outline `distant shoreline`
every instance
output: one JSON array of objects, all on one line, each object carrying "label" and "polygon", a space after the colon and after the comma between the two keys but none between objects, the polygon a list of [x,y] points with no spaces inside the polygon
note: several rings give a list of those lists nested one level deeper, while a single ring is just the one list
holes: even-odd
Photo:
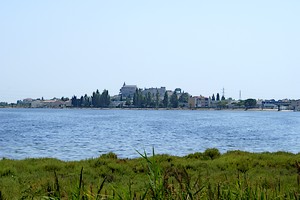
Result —
[{"label": "distant shoreline", "polygon": [[187,110],[194,111],[247,111],[254,112],[252,111],[259,112],[257,111],[266,112],[296,112],[293,110],[282,110],[278,111],[277,109],[262,109],[258,108],[244,109],[240,108],[232,109],[227,108],[223,109],[209,108],[167,108],[85,108],[87,107],[80,108],[76,107],[56,108],[48,108],[50,107],[44,108],[40,108],[22,107],[0,107],[0,109],[34,109],[49,109],[66,110],[64,109],[75,110],[180,110],[178,111],[182,110],[187,111]]}]

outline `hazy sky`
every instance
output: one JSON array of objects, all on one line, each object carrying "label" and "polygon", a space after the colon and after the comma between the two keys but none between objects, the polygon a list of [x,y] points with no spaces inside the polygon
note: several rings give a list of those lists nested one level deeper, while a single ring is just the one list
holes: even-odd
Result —
[{"label": "hazy sky", "polygon": [[128,84],[134,84],[141,88],[164,86],[172,90],[179,87],[193,95],[201,95],[210,96],[225,89],[225,96],[238,99],[240,89],[244,98],[273,98],[278,99],[287,98],[300,99],[300,0],[263,0],[241,1],[221,0],[211,1],[141,0],[131,1],[117,0],[105,1],[97,0],[83,1],[25,0],[0,1],[0,101],[14,102],[28,97],[37,98],[48,98],[89,94],[96,90],[108,89],[111,95],[117,94],[124,81]]}]

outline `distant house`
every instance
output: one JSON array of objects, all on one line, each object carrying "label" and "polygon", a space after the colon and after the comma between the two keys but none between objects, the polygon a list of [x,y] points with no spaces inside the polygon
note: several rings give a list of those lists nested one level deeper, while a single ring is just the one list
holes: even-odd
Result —
[{"label": "distant house", "polygon": [[6,102],[0,102],[0,107],[4,107],[8,106],[8,103]]},{"label": "distant house", "polygon": [[61,108],[70,107],[72,106],[71,101],[72,100],[64,101],[56,99],[52,99],[54,100],[33,100],[31,103],[31,107],[34,108]]},{"label": "distant house", "polygon": [[290,106],[291,109],[296,111],[300,111],[300,100],[292,100]]},{"label": "distant house", "polygon": [[30,103],[34,100],[31,98],[25,98],[27,99],[23,99],[23,103]]},{"label": "distant house", "polygon": [[277,105],[279,106],[279,110],[289,110],[289,109],[291,106],[291,100],[287,99],[281,99],[283,100],[278,100],[278,104]]},{"label": "distant house", "polygon": [[194,96],[189,98],[189,104],[190,108],[207,108],[211,107],[211,98],[202,96]]},{"label": "distant house", "polygon": [[266,100],[262,101],[262,103],[261,108],[264,109],[270,109],[287,110],[292,108],[290,107],[294,107],[290,104],[292,104],[292,101],[287,99],[279,100],[277,101],[273,99],[269,100]]},{"label": "distant house", "polygon": [[262,101],[262,109],[278,109],[278,102],[276,100],[272,99],[270,100],[266,100]]},{"label": "distant house", "polygon": [[134,93],[136,92],[137,86],[135,85],[127,85],[126,86],[125,81],[121,89],[120,90],[120,96],[121,94],[122,98],[126,98],[128,97],[133,98]]}]

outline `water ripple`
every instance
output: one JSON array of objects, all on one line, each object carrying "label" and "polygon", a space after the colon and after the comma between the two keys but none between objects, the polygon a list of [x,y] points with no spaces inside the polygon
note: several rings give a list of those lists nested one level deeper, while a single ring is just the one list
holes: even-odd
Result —
[{"label": "water ripple", "polygon": [[110,151],[115,152],[118,156],[131,158],[140,156],[135,151],[151,153],[154,146],[156,153],[177,155],[181,156],[214,147],[223,152],[230,150],[242,150],[254,152],[271,151],[288,151],[297,154],[300,150],[300,112],[259,112],[227,111],[211,111],[141,110],[99,110],[85,109],[81,110],[27,109],[0,109],[0,156],[15,159],[22,159],[28,157],[52,157],[64,160],[77,160],[95,157]]}]

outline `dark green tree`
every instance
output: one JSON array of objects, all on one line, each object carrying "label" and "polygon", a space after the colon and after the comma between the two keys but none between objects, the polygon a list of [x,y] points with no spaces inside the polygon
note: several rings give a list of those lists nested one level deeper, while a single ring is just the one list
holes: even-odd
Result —
[{"label": "dark green tree", "polygon": [[64,101],[68,101],[70,99],[67,97],[61,97],[61,100]]},{"label": "dark green tree", "polygon": [[108,107],[110,104],[110,96],[108,92],[108,90],[103,90],[102,94],[101,92],[99,103],[101,104],[98,106],[103,107]]},{"label": "dark green tree", "polygon": [[150,92],[148,92],[146,98],[146,107],[151,107],[152,103],[152,96]]},{"label": "dark green tree", "polygon": [[111,100],[108,90],[105,90],[105,106],[108,107],[110,105],[111,101]]},{"label": "dark green tree", "polygon": [[223,109],[227,107],[228,102],[224,100],[225,101],[221,101],[217,102],[217,108],[219,109]]},{"label": "dark green tree", "polygon": [[168,94],[169,93],[165,92],[163,102],[163,107],[166,108],[167,108],[169,104]]},{"label": "dark green tree", "polygon": [[178,97],[176,92],[174,91],[170,98],[170,103],[172,107],[173,108],[178,108]]},{"label": "dark green tree", "polygon": [[244,100],[239,100],[236,105],[239,107],[243,107],[245,104]]},{"label": "dark green tree", "polygon": [[104,106],[104,95],[102,94],[100,94],[99,107],[103,108]]},{"label": "dark green tree", "polygon": [[155,95],[153,94],[151,94],[151,99],[150,106],[151,108],[155,108],[156,106],[156,102]]},{"label": "dark green tree", "polygon": [[244,105],[246,109],[255,108],[257,104],[257,101],[254,99],[248,98],[250,99],[246,99],[244,102]]},{"label": "dark green tree", "polygon": [[156,90],[155,103],[155,107],[158,108],[159,106],[159,95],[160,95],[158,91],[159,90]]},{"label": "dark green tree", "polygon": [[213,93],[212,97],[212,101],[213,101],[217,100],[215,99],[215,95]]},{"label": "dark green tree", "polygon": [[222,101],[226,99],[225,98],[223,94],[221,98]]},{"label": "dark green tree", "polygon": [[220,101],[220,96],[218,92],[216,96],[216,101]]},{"label": "dark green tree", "polygon": [[96,101],[96,93],[94,91],[91,97],[92,99],[92,106],[95,107]]},{"label": "dark green tree", "polygon": [[87,95],[86,93],[83,98],[83,107],[90,107],[91,105],[90,99]]},{"label": "dark green tree", "polygon": [[92,101],[93,108],[94,107],[100,107],[101,102],[100,101],[100,96],[101,96],[98,89],[97,88],[96,92],[93,92]]},{"label": "dark green tree", "polygon": [[79,100],[79,107],[83,107],[84,105],[84,97],[82,95],[81,98]]},{"label": "dark green tree", "polygon": [[138,107],[139,103],[139,91],[137,88],[133,96],[133,105],[137,107]]},{"label": "dark green tree", "polygon": [[182,93],[179,98],[178,101],[181,103],[188,103],[189,98],[189,94],[187,93]]},{"label": "dark green tree", "polygon": [[140,89],[136,89],[136,92],[134,93],[133,100],[133,105],[138,108],[144,107],[145,102],[145,98],[142,93],[142,90]]},{"label": "dark green tree", "polygon": [[74,95],[71,100],[71,103],[73,107],[78,107],[78,100],[76,96]]},{"label": "dark green tree", "polygon": [[131,104],[131,100],[128,96],[126,99],[125,105],[128,106],[132,105]]}]

